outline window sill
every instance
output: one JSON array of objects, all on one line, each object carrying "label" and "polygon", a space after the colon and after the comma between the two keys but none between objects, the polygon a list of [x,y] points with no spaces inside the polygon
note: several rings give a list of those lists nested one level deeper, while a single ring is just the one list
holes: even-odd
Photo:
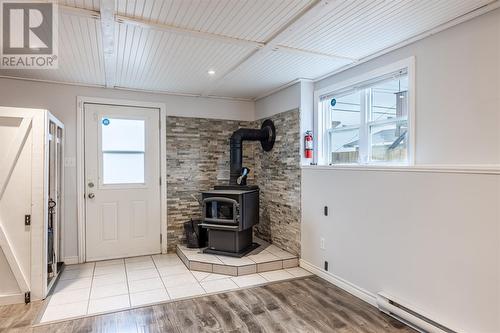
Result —
[{"label": "window sill", "polygon": [[481,174],[500,175],[500,165],[466,165],[462,164],[446,165],[438,165],[432,164],[434,165],[302,165],[301,168],[307,170],[326,170],[349,171],[371,171],[394,172],[414,172],[445,173],[454,173],[477,174]]}]

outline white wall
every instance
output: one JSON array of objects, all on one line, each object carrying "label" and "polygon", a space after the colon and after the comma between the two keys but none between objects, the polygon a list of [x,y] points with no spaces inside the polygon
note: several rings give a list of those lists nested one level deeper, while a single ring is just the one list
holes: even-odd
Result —
[{"label": "white wall", "polygon": [[256,101],[255,108],[256,119],[262,119],[283,112],[295,109],[300,109],[300,137],[301,165],[309,165],[312,161],[312,159],[306,159],[303,154],[304,148],[304,135],[307,130],[313,130],[313,103],[314,85],[313,81],[307,80],[302,80],[294,84],[275,93]]},{"label": "white wall", "polygon": [[266,118],[279,113],[295,109],[300,108],[301,94],[301,82],[298,82],[273,94],[258,100],[255,103],[255,119],[261,119]]},{"label": "white wall", "polygon": [[[309,167],[302,170],[302,259],[322,269],[324,259],[329,262],[331,274],[366,292],[368,298],[382,290],[419,309],[436,320],[460,332],[481,333],[500,333],[500,175],[473,173],[394,171],[343,170],[326,167]],[[319,82],[315,86],[316,90],[384,65],[412,56],[416,57],[416,163],[429,165],[455,165],[458,169],[469,165],[499,167],[500,161],[500,10],[496,10]],[[324,205],[330,206],[330,216],[323,217]],[[327,245],[324,251],[318,248],[322,237]]]},{"label": "white wall", "polygon": [[[241,101],[207,98],[188,97],[117,90],[37,82],[0,78],[0,105],[5,106],[35,108],[44,108],[49,110],[65,124],[66,133],[65,154],[67,158],[76,158],[76,126],[77,96],[85,96],[165,103],[168,115],[239,120],[255,120],[255,114],[254,103],[249,101]],[[66,197],[65,208],[65,258],[77,256],[77,219],[76,196],[76,167],[70,167],[65,169],[65,193]]]},{"label": "white wall", "polygon": [[[322,269],[324,260],[329,261],[329,273],[365,290],[372,295],[382,291],[428,314],[435,320],[459,332],[482,333],[500,333],[500,176],[492,175],[419,172],[391,172],[347,170],[341,171],[321,170],[317,169],[302,170],[302,228],[301,233],[302,259]],[[323,206],[329,206],[329,216],[323,216]],[[320,249],[320,238],[325,238],[325,250]]]}]

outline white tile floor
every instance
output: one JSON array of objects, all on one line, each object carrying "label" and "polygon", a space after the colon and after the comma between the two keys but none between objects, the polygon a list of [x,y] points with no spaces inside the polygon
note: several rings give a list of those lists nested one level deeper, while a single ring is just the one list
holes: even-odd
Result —
[{"label": "white tile floor", "polygon": [[41,319],[41,323],[114,311],[143,305],[159,303],[170,300],[230,290],[299,277],[312,275],[300,267],[234,277],[225,275],[188,270],[176,254],[137,257],[67,266],[61,276],[58,282]]}]

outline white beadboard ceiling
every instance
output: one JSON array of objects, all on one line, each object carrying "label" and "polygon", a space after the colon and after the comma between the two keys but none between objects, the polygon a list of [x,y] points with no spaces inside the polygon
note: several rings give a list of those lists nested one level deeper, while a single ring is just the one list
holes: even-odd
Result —
[{"label": "white beadboard ceiling", "polygon": [[[499,0],[256,0],[61,0],[60,4],[59,35],[59,70],[0,70],[1,76],[162,92],[167,93],[254,99],[298,79],[316,79],[445,24],[488,5],[488,10],[498,7]],[[101,8],[114,7],[114,17],[100,14]],[[114,36],[103,34],[101,27],[105,30],[114,28]],[[208,75],[208,70],[215,70],[215,75]]]}]

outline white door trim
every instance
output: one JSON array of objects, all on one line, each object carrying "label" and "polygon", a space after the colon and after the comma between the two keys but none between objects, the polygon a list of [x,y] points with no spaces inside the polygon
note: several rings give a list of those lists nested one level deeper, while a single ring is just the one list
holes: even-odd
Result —
[{"label": "white door trim", "polygon": [[84,157],[84,103],[90,103],[111,105],[130,106],[148,108],[156,108],[160,110],[160,165],[161,183],[160,187],[161,213],[161,231],[162,237],[161,250],[163,254],[167,252],[167,216],[166,159],[166,105],[162,103],[102,98],[79,96],[77,98],[77,154],[76,158],[77,174],[77,213],[78,235],[78,260],[80,264],[86,261],[85,236],[85,186]]}]

